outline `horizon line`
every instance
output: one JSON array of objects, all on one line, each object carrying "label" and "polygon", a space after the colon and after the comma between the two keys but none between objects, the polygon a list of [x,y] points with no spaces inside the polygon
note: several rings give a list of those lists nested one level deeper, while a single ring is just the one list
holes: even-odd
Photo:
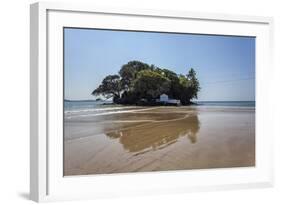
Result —
[{"label": "horizon line", "polygon": [[[256,100],[193,100],[191,101],[198,102],[256,102]],[[96,99],[70,99],[72,100],[68,99],[64,99],[64,101],[96,101]],[[111,101],[109,100],[100,100],[103,101]]]}]

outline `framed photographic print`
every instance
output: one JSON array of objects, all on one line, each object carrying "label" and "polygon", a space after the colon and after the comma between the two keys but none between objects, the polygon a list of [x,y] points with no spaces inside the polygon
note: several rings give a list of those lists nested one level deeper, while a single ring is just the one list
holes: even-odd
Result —
[{"label": "framed photographic print", "polygon": [[164,11],[112,8],[98,8],[91,5],[51,3],[36,3],[31,6],[31,147],[30,196],[33,201],[45,201],[120,196],[157,193],[167,193],[272,186],[273,180],[272,147],[273,141],[270,118],[272,113],[267,109],[270,105],[270,74],[273,70],[272,65],[272,19],[268,17],[260,17],[197,13],[178,11]]}]

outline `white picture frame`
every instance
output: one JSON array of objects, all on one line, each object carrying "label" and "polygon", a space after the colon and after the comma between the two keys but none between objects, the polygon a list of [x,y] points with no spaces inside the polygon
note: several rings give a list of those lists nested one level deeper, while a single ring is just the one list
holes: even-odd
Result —
[{"label": "white picture frame", "polygon": [[[177,11],[164,11],[117,8],[99,8],[94,5],[63,3],[40,3],[31,4],[30,21],[30,94],[30,117],[31,121],[30,134],[30,198],[35,201],[69,200],[74,199],[88,199],[92,198],[149,194],[172,193],[184,192],[259,187],[268,187],[273,185],[273,134],[270,128],[270,121],[272,114],[266,109],[270,104],[271,95],[268,91],[271,86],[270,74],[273,70],[272,62],[273,28],[273,19],[269,17],[248,16],[191,12]],[[73,27],[88,27],[114,29],[180,32],[215,34],[256,36],[257,41],[256,52],[256,166],[251,168],[238,168],[203,170],[193,170],[164,172],[102,175],[69,177],[63,177],[62,170],[62,138],[61,133],[63,116],[62,111],[62,94],[63,90],[62,63],[62,31],[64,26]]]}]

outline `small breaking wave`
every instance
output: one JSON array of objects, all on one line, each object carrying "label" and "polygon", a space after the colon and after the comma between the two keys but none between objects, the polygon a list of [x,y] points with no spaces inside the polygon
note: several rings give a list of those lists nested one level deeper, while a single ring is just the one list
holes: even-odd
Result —
[{"label": "small breaking wave", "polygon": [[111,112],[106,112],[96,113],[92,113],[81,115],[76,115],[65,117],[68,119],[70,119],[80,117],[93,117],[97,116],[110,115],[124,113],[132,113],[136,112],[145,111],[149,110],[156,109],[156,106],[155,108],[151,108],[139,109],[126,110],[122,110]]},{"label": "small breaking wave", "polygon": [[131,107],[118,107],[102,108],[97,108],[89,109],[73,110],[67,110],[63,113],[68,114],[76,113],[85,112],[100,112],[105,111],[116,110],[120,110],[133,108],[137,108],[138,107],[134,107],[130,106]]}]

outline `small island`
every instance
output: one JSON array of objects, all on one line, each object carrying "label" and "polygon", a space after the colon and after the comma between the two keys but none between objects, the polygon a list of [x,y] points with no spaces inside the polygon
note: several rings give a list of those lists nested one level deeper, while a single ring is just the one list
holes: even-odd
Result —
[{"label": "small island", "polygon": [[197,98],[197,95],[200,89],[200,85],[195,71],[192,67],[186,74],[178,74],[168,69],[159,67],[138,61],[131,61],[121,67],[118,74],[109,75],[104,78],[101,83],[92,93],[92,95],[97,96],[101,95],[108,99],[112,98],[113,103],[117,104],[132,105],[150,105],[148,106],[157,105],[188,105],[192,104],[191,100]]}]

